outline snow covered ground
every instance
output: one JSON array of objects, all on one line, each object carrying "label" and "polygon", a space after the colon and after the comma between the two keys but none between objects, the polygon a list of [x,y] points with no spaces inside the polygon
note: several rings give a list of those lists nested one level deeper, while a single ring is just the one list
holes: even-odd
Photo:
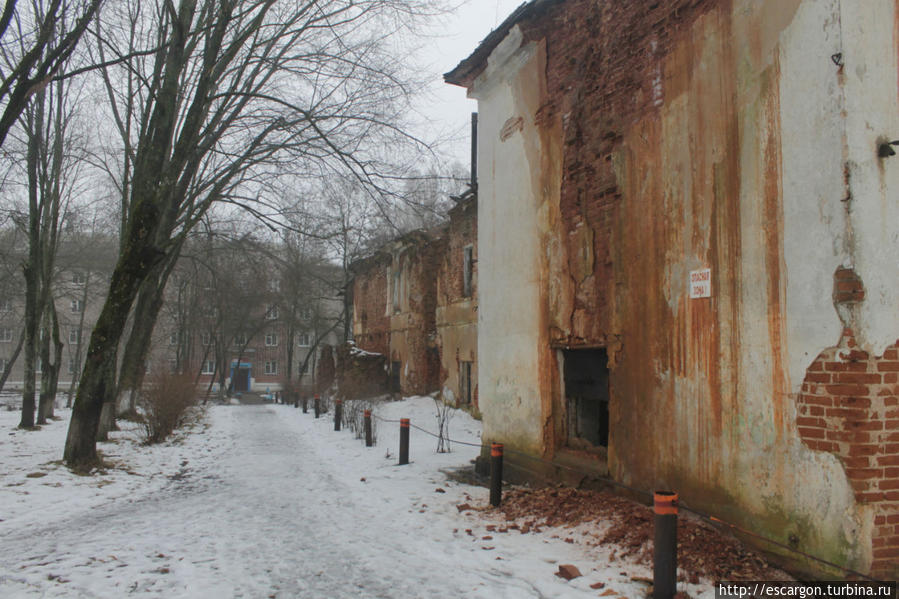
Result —
[{"label": "snow covered ground", "polygon": [[[377,445],[369,449],[349,431],[334,432],[330,414],[318,419],[288,405],[211,406],[199,423],[163,446],[141,446],[137,426],[129,423],[100,449],[112,468],[91,476],[77,476],[59,464],[69,413],[60,409],[61,419],[36,432],[17,431],[18,412],[0,412],[0,597],[119,597],[130,595],[163,597],[392,598],[518,598],[645,597],[647,584],[633,579],[652,577],[647,567],[608,559],[613,547],[593,547],[563,541],[572,531],[545,530],[539,534],[499,533],[492,531],[500,522],[487,510],[487,489],[448,480],[442,470],[468,465],[479,450],[456,443],[450,453],[436,454],[437,439],[412,429],[409,466],[397,466],[398,424],[377,422]],[[421,397],[381,404],[375,414],[384,419],[411,418],[412,424],[436,432],[436,411],[433,399]],[[450,422],[451,438],[479,444],[480,424],[461,411]],[[560,564],[575,564],[583,575],[568,582],[555,575]],[[715,596],[710,586],[684,585],[692,598]],[[465,502],[475,509],[460,512],[456,506]]]}]

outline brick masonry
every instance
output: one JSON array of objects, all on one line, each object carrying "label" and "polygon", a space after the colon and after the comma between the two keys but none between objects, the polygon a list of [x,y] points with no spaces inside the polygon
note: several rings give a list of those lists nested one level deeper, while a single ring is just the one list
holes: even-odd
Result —
[{"label": "brick masonry", "polygon": [[356,263],[351,267],[354,273],[353,294],[353,332],[356,345],[363,350],[388,356],[389,351],[390,318],[387,313],[387,272],[392,261],[389,254],[381,252]]},{"label": "brick masonry", "polygon": [[[437,301],[437,273],[446,251],[446,242],[442,228],[428,232],[414,231],[386,245],[376,254],[354,264],[353,301],[354,310],[353,323],[354,338],[357,348],[384,355],[389,363],[399,363],[400,391],[404,394],[425,394],[439,389],[441,369],[435,317]],[[400,280],[398,305],[394,306],[392,286]]]},{"label": "brick masonry", "polygon": [[[858,348],[852,330],[845,329],[839,346],[824,350],[809,367],[798,398],[797,425],[802,440],[810,449],[832,453],[841,460],[858,502],[874,508],[874,531],[872,545],[873,562],[871,571],[874,575],[896,577],[899,573],[899,341],[888,348],[881,357],[872,356]],[[838,271],[835,282],[835,298],[859,297],[859,289],[844,289],[841,283],[852,277]]]},{"label": "brick masonry", "polygon": [[[441,259],[437,279],[437,308],[436,317],[437,341],[441,354],[439,381],[443,390],[448,390],[445,399],[452,395],[461,407],[462,386],[460,373],[462,361],[471,362],[471,405],[477,410],[477,237],[477,198],[467,198],[448,211],[450,219],[446,236],[446,249]],[[471,245],[472,255],[470,296],[465,294],[465,249]]]}]

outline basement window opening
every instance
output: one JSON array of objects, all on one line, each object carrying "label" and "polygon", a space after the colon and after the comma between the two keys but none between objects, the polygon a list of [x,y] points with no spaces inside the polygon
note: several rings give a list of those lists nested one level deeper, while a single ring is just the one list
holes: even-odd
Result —
[{"label": "basement window opening", "polygon": [[563,350],[563,370],[566,412],[567,416],[567,440],[569,447],[581,449],[600,447],[608,447],[609,431],[609,381],[608,358],[606,350],[602,349]]}]

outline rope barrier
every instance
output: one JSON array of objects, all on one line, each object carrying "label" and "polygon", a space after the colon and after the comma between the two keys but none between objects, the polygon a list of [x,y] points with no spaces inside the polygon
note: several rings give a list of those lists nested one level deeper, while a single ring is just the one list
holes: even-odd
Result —
[{"label": "rope barrier", "polygon": [[[874,578],[854,570],[802,551],[785,544],[750,531],[743,528],[680,503],[679,507],[686,511],[691,513],[714,526],[722,525],[736,531],[805,558],[838,570],[846,574],[872,582],[882,582]],[[504,453],[513,454],[534,462],[538,462],[549,468],[566,470],[579,475],[592,477],[609,485],[627,490],[637,495],[653,499],[653,493],[639,489],[593,472],[587,472],[567,465],[549,461],[505,446]],[[547,482],[551,480],[547,475],[515,463],[511,462],[509,466],[533,475]],[[486,447],[484,443],[477,444],[447,438],[447,442],[468,446],[481,448]],[[410,427],[436,438],[441,438],[437,434],[410,423]],[[373,414],[373,418],[386,423],[400,423],[400,420],[387,419]]]},{"label": "rope barrier", "polygon": [[[479,443],[473,443],[461,441],[449,438],[444,438],[448,443],[452,443],[479,448],[483,447],[483,444]],[[440,439],[439,435],[425,429],[414,424],[410,423],[410,427],[420,431],[431,436]],[[372,417],[382,422],[389,423],[400,423],[400,420],[396,420],[386,419],[373,414]]]}]

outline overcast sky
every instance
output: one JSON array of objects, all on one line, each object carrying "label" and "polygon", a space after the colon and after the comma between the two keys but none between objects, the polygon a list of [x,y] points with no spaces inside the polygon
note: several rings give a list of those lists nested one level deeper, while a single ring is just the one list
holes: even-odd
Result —
[{"label": "overcast sky", "polygon": [[470,113],[477,110],[477,102],[467,99],[464,88],[443,83],[442,74],[451,70],[474,50],[489,32],[505,20],[524,0],[468,0],[454,13],[443,18],[434,29],[434,37],[429,42],[425,55],[426,66],[434,73],[430,93],[425,99],[421,108],[423,115],[433,128],[425,133],[427,135],[440,132],[453,139],[450,145],[453,155],[467,165],[469,158]]}]

